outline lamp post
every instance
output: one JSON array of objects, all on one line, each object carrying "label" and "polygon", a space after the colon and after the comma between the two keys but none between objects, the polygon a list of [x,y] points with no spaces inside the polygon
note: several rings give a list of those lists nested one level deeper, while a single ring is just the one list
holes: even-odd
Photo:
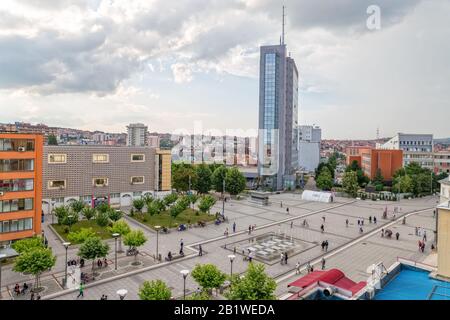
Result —
[{"label": "lamp post", "polygon": [[54,207],[56,203],[55,201],[51,201],[51,208],[52,222],[52,226],[54,223]]},{"label": "lamp post", "polygon": [[223,178],[223,204],[222,211],[222,215],[224,218],[225,206],[225,175]]},{"label": "lamp post", "polygon": [[[191,191],[191,177],[189,174],[189,196],[190,196],[192,192]],[[190,201],[189,206],[191,209],[192,207],[192,205]]]},{"label": "lamp post", "polygon": [[1,286],[2,282],[2,278],[1,274],[2,266],[2,258],[3,260],[6,256],[6,254],[0,254],[0,299],[2,296],[1,290],[2,284]]},{"label": "lamp post", "polygon": [[120,235],[119,233],[113,233],[112,235],[115,240],[115,270],[117,270],[117,240]]},{"label": "lamp post", "polygon": [[228,255],[229,260],[230,258],[230,277],[232,277],[233,273],[233,262],[236,256],[234,254],[229,254],[231,255]]},{"label": "lamp post", "polygon": [[185,270],[181,270],[180,273],[182,274],[183,278],[183,298],[185,301],[186,297],[186,279],[189,273],[189,270],[183,269]]},{"label": "lamp post", "polygon": [[64,242],[63,245],[65,249],[65,273],[64,284],[64,288],[68,289],[67,288],[67,278],[68,260],[68,247],[72,244],[69,242]]},{"label": "lamp post", "polygon": [[120,300],[124,300],[128,292],[126,289],[121,289],[116,292],[118,295],[120,299]]},{"label": "lamp post", "polygon": [[161,227],[161,226],[158,225],[153,228],[155,228],[157,233],[156,246],[156,258],[159,262],[159,249],[158,251],[159,247],[159,231]]}]

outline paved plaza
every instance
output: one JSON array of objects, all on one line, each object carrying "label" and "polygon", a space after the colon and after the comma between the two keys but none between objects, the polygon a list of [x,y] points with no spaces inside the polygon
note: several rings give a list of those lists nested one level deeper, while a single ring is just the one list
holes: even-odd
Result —
[{"label": "paved plaza", "polygon": [[[119,299],[115,292],[120,289],[128,289],[127,299],[138,299],[137,293],[140,285],[146,280],[160,279],[166,282],[171,289],[174,297],[182,297],[183,280],[180,270],[185,269],[192,270],[196,264],[211,263],[217,265],[223,272],[230,273],[230,262],[227,256],[233,252],[234,247],[241,246],[246,243],[257,244],[256,239],[270,234],[287,240],[294,239],[299,245],[289,257],[287,264],[282,265],[275,261],[256,260],[266,266],[266,272],[278,282],[276,294],[280,297],[287,292],[286,284],[300,277],[293,272],[298,261],[303,266],[309,262],[316,263],[315,269],[320,268],[319,262],[323,255],[326,259],[326,268],[339,268],[354,281],[366,280],[369,276],[366,272],[367,267],[374,263],[382,262],[388,267],[399,257],[419,261],[423,261],[431,252],[430,245],[434,238],[435,220],[432,213],[438,199],[430,197],[392,202],[335,198],[334,203],[323,203],[303,201],[299,193],[282,193],[270,197],[270,206],[262,206],[245,199],[228,201],[224,210],[229,222],[218,225],[211,224],[203,228],[195,227],[182,232],[172,231],[168,234],[159,234],[158,248],[164,262],[157,264],[153,258],[156,251],[156,233],[148,228],[128,218],[128,222],[132,228],[142,229],[148,238],[147,243],[140,250],[145,263],[138,267],[126,269],[122,266],[118,271],[108,270],[109,274],[87,285],[84,298],[97,300],[105,293],[109,299]],[[58,256],[57,263],[51,272],[43,276],[43,281],[60,281],[64,275],[65,257],[65,249],[45,222],[44,229],[50,245]],[[11,289],[15,283],[31,282],[32,277],[18,274],[12,271],[10,266],[3,266],[3,284]],[[49,286],[49,290],[43,295],[43,299],[76,299],[77,291],[63,290],[60,285]],[[419,252],[417,245],[419,238],[415,234],[415,226],[425,229],[428,236],[427,246],[424,253]],[[181,238],[184,242],[186,257],[170,262],[165,262],[164,258],[168,252],[178,253]],[[244,260],[241,252],[237,252],[233,267],[233,273],[240,273],[246,270],[248,262]],[[391,239],[381,237],[381,229],[388,224],[394,235]],[[186,284],[188,293],[197,290],[197,285],[189,275]],[[69,259],[76,257],[77,248],[70,248],[68,252]],[[211,212],[221,211],[223,203],[219,202],[212,208]],[[323,251],[320,245],[325,240],[329,241],[328,252]],[[198,244],[202,244],[203,256],[199,257],[196,252]],[[357,223],[357,219],[364,221],[362,234]],[[382,212],[388,207],[388,219],[382,219]],[[256,225],[256,229],[249,235],[248,231],[249,225]],[[377,224],[369,223],[369,217],[377,217]],[[398,213],[393,221],[394,207],[398,207]],[[233,234],[232,226],[235,221],[238,230]],[[407,215],[406,224],[402,224],[402,215]],[[108,258],[112,262],[114,258],[113,249]],[[6,288],[2,287],[3,296],[7,298]],[[396,231],[400,233],[399,241],[395,239]],[[124,265],[128,264],[125,257],[121,256]],[[223,235],[227,227],[229,232],[228,236]],[[111,250],[115,246],[111,240]],[[344,222],[349,219],[348,227]],[[324,231],[320,231],[323,223]]]}]

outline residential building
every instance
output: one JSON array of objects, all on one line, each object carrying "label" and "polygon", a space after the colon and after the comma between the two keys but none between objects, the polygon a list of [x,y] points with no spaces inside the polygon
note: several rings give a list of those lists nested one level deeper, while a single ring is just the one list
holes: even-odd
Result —
[{"label": "residential building", "polygon": [[139,123],[135,123],[133,124],[129,124],[127,127],[127,132],[128,136],[127,141],[127,146],[141,147],[149,145],[148,144],[148,128],[146,125]]},{"label": "residential building", "polygon": [[417,163],[423,167],[428,169],[433,170],[434,166],[433,151],[433,134],[408,134],[398,133],[397,135],[385,143],[376,147],[379,149],[397,150],[399,149],[403,150],[403,167],[413,162]]},{"label": "residential building", "polygon": [[163,195],[171,191],[171,156],[170,151],[146,147],[125,147],[93,146],[45,146],[43,154],[43,193],[42,208],[45,213],[51,212],[53,206],[66,205],[76,200],[81,200],[92,206],[100,202],[106,202],[113,206],[130,206],[133,199],[138,198],[145,194],[158,195]]},{"label": "residential building", "polygon": [[349,166],[353,161],[357,161],[358,165],[362,168],[364,174],[372,180],[376,175],[379,169],[385,181],[392,181],[394,173],[403,166],[403,150],[374,149],[369,146],[358,146],[356,147],[346,147],[346,153],[347,157],[346,162]]},{"label": "residential building", "polygon": [[450,150],[441,150],[443,151],[435,152],[434,155],[434,171],[436,174],[445,173],[450,173]]},{"label": "residential building", "polygon": [[297,129],[298,117],[298,71],[294,60],[287,56],[286,46],[283,42],[279,45],[264,46],[260,47],[260,69],[259,102],[258,174],[262,179],[264,185],[273,189],[278,190],[288,187],[293,187],[295,182],[295,172],[298,166],[298,133]]},{"label": "residential building", "polygon": [[8,244],[12,241],[33,236],[41,233],[41,206],[40,206],[42,195],[42,161],[43,135],[37,134],[0,133],[0,245]]},{"label": "residential building", "polygon": [[320,155],[321,133],[321,129],[317,126],[302,125],[298,127],[298,131],[299,135],[298,140],[298,157],[299,169],[303,171],[313,172],[318,166],[320,162]]},{"label": "residential building", "polygon": [[440,187],[440,201],[443,202],[449,202],[450,200],[450,176],[446,178],[439,181]]},{"label": "residential building", "polygon": [[159,136],[148,135],[148,145],[149,147],[158,148],[160,147],[160,140]]}]

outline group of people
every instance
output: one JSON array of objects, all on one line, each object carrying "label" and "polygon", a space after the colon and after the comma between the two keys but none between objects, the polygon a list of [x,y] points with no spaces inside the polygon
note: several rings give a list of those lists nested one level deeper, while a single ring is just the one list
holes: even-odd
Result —
[{"label": "group of people", "polygon": [[82,267],[83,269],[85,262],[86,261],[82,258],[78,258],[76,259],[72,259],[67,262],[67,264],[69,267],[72,266],[77,266],[79,264],[81,269]]},{"label": "group of people", "polygon": [[97,266],[100,268],[104,266],[105,267],[109,266],[108,265],[108,262],[106,258],[104,258],[103,261],[100,259],[97,260]]},{"label": "group of people", "polygon": [[22,295],[26,294],[27,290],[28,292],[29,287],[27,283],[24,283],[22,289],[18,283],[16,283],[14,289],[15,294],[18,295]]},{"label": "group of people", "polygon": [[321,245],[322,251],[328,252],[326,251],[328,251],[328,247],[329,245],[328,240],[324,240],[326,241],[322,241]]},{"label": "group of people", "polygon": [[252,231],[254,231],[256,228],[256,224],[252,225],[249,225],[248,228],[248,234],[250,235]]},{"label": "group of people", "polygon": [[100,299],[101,300],[108,300],[108,296],[104,294],[103,293]]},{"label": "group of people", "polygon": [[280,255],[280,261],[281,265],[289,263],[288,262],[288,256],[287,252],[282,252]]}]

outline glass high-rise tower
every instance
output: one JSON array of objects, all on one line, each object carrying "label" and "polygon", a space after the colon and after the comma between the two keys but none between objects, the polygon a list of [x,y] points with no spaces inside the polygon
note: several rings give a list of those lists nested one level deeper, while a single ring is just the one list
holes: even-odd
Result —
[{"label": "glass high-rise tower", "polygon": [[293,185],[294,179],[293,175],[298,166],[298,133],[297,129],[298,121],[298,71],[294,60],[286,55],[286,45],[261,46],[260,51],[260,73],[259,118],[258,174],[262,178],[264,185],[277,190]]}]

